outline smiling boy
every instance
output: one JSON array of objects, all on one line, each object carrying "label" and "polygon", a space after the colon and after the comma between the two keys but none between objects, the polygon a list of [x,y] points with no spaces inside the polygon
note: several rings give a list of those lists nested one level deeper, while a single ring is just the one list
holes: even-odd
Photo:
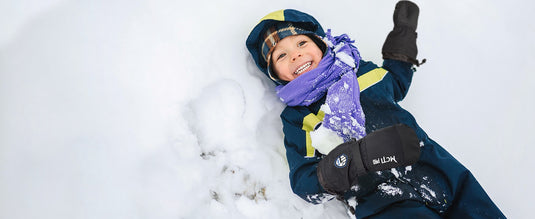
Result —
[{"label": "smiling boy", "polygon": [[290,81],[311,70],[317,67],[323,56],[323,53],[317,45],[312,40],[312,39],[305,35],[295,35],[293,36],[289,36],[278,42],[272,53],[271,58],[273,69],[279,79],[286,81]]},{"label": "smiling boy", "polygon": [[353,41],[346,35],[332,36],[330,31],[325,32],[317,20],[308,14],[290,9],[273,12],[264,17],[252,30],[247,40],[246,45],[259,69],[267,75],[277,86],[277,95],[287,106],[281,114],[291,187],[294,193],[309,202],[316,204],[328,201],[336,197],[346,203],[352,213],[361,218],[505,218],[471,173],[439,144],[432,140],[418,124],[413,116],[398,104],[406,96],[414,74],[413,66],[421,63],[417,60],[416,31],[419,8],[411,1],[399,1],[394,12],[394,27],[385,40],[382,51],[384,61],[382,67],[362,59]]}]

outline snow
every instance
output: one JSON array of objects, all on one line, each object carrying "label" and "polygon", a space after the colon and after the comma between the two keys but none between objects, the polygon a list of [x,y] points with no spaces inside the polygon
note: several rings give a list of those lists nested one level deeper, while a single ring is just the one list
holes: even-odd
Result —
[{"label": "snow", "polygon": [[339,52],[338,51],[337,56],[341,61],[350,66],[354,68],[355,66],[355,60],[349,55],[344,52]]},{"label": "snow", "polygon": [[429,198],[431,197],[425,198],[428,200],[432,200],[436,199],[436,193],[427,186],[424,184],[423,183],[420,187],[423,189],[433,197],[434,199]]},{"label": "snow", "polygon": [[385,195],[394,196],[398,196],[403,194],[403,193],[400,188],[390,185],[386,183],[381,183],[383,184],[378,185],[378,190],[382,192]]},{"label": "snow", "polygon": [[310,133],[311,138],[313,147],[318,151],[323,154],[327,154],[331,151],[337,146],[344,142],[342,138],[343,137],[338,136],[337,133],[323,126],[318,126],[320,127]]},{"label": "snow", "polygon": [[[0,2],[0,182],[0,218],[344,218],[347,210],[339,201],[332,201],[319,205],[310,205],[293,194],[290,188],[279,114],[284,107],[274,94],[274,85],[257,70],[244,45],[248,32],[264,14],[283,8],[296,8],[310,13],[335,34],[347,33],[355,41],[364,59],[381,63],[380,47],[392,25],[392,12],[396,1],[348,1],[334,10],[325,10],[325,1],[272,1],[268,4],[256,1],[193,1],[137,0],[131,1],[21,0]],[[421,127],[472,171],[491,197],[507,216],[513,218],[531,218],[530,200],[535,194],[533,187],[535,162],[531,157],[534,152],[535,101],[533,97],[535,58],[535,27],[532,21],[535,3],[527,1],[470,0],[459,2],[416,1],[421,9],[419,28],[419,57],[429,60],[415,74],[409,93],[401,104],[415,115]]]}]

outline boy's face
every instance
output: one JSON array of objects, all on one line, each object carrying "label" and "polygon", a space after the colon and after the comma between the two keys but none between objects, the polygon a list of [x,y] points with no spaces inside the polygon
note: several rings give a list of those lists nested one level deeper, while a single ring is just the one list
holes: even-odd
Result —
[{"label": "boy's face", "polygon": [[279,79],[286,81],[291,81],[303,74],[317,67],[323,56],[321,49],[306,35],[292,35],[284,38],[278,42],[271,56],[272,68],[277,75]]}]

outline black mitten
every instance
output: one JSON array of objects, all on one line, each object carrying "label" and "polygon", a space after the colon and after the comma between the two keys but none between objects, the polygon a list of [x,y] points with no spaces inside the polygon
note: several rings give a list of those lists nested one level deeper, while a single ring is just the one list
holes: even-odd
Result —
[{"label": "black mitten", "polygon": [[399,1],[396,5],[393,17],[394,23],[394,28],[388,35],[382,49],[383,59],[393,59],[411,63],[417,65],[422,64],[416,59],[418,51],[416,43],[417,34],[416,32],[419,13],[419,9],[417,5],[409,1]]},{"label": "black mitten", "polygon": [[327,192],[335,194],[342,194],[349,189],[353,185],[357,184],[357,178],[369,172],[383,170],[410,165],[418,161],[420,154],[420,149],[418,137],[413,129],[404,124],[397,124],[376,131],[357,141],[353,140],[339,145],[320,161],[317,168],[317,173],[319,182]]}]

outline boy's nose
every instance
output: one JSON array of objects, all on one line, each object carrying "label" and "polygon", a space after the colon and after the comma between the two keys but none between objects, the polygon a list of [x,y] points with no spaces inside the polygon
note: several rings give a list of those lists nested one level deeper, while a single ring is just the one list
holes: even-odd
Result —
[{"label": "boy's nose", "polygon": [[292,57],[292,61],[296,61],[297,59],[298,58],[302,56],[300,53],[294,53],[294,55]]}]

